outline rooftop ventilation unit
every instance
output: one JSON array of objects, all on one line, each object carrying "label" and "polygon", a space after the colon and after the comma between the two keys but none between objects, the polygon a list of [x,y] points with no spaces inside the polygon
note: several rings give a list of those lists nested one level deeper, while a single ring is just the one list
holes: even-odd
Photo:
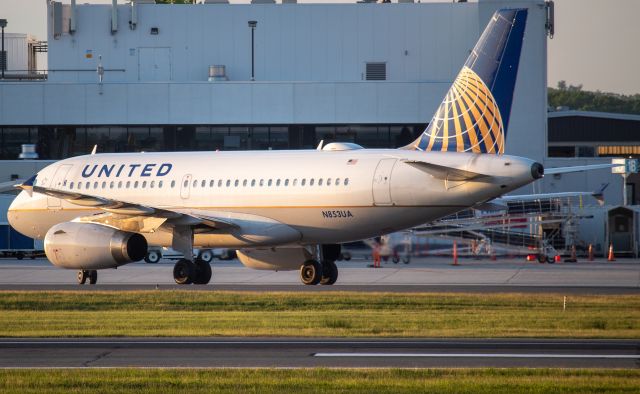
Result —
[{"label": "rooftop ventilation unit", "polygon": [[386,80],[386,62],[366,62],[366,80],[379,81]]},{"label": "rooftop ventilation unit", "polygon": [[229,1],[227,0],[204,0],[203,4],[229,4]]},{"label": "rooftop ventilation unit", "polygon": [[275,4],[275,0],[251,0],[251,4]]}]

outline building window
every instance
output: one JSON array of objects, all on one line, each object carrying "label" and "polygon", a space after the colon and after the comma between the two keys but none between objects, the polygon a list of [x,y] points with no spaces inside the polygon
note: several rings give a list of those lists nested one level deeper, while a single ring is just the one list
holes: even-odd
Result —
[{"label": "building window", "polygon": [[548,156],[551,157],[575,157],[575,147],[573,146],[549,146],[548,149]]}]

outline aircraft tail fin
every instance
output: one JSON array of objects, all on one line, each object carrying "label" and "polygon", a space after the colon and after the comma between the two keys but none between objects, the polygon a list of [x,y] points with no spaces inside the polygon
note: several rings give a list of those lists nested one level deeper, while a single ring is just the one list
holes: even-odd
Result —
[{"label": "aircraft tail fin", "polygon": [[426,151],[451,151],[500,154],[504,153],[505,140],[517,74],[527,15],[527,9],[504,9],[495,12],[480,38],[423,134],[411,144],[402,148]]}]

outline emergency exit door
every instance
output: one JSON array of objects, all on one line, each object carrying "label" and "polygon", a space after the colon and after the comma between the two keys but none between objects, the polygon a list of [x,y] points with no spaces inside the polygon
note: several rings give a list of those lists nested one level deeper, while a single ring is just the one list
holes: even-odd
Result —
[{"label": "emergency exit door", "polygon": [[138,48],[139,78],[140,81],[171,81],[171,48],[161,47],[143,47]]}]

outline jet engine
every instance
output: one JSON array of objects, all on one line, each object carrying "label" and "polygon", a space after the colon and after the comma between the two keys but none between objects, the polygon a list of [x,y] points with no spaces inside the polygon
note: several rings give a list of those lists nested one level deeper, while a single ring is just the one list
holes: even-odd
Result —
[{"label": "jet engine", "polygon": [[253,269],[264,270],[282,271],[287,270],[296,270],[300,268],[304,262],[313,258],[313,256],[306,248],[270,248],[266,249],[242,249],[237,251],[237,255],[240,261],[246,266]]},{"label": "jet engine", "polygon": [[146,255],[148,246],[145,238],[141,234],[128,232],[97,224],[90,223],[62,222],[49,229],[45,236],[44,245],[46,256],[54,265],[66,268],[89,270],[112,268],[132,262],[141,260]]}]

